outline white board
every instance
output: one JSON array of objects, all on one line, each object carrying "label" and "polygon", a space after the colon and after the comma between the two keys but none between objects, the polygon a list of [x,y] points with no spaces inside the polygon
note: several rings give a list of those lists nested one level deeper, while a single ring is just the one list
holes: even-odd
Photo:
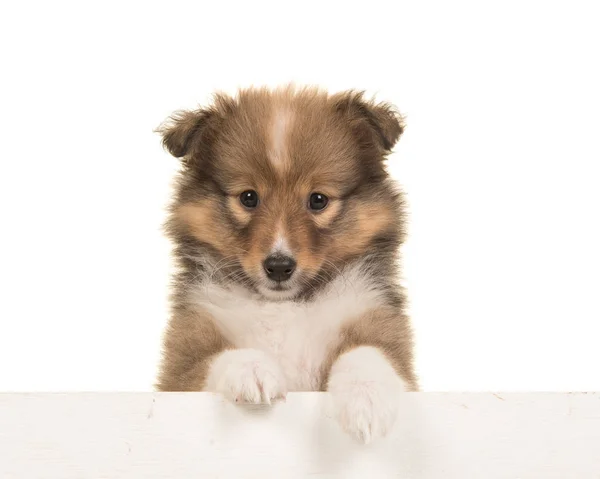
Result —
[{"label": "white board", "polygon": [[285,402],[269,407],[233,406],[215,395],[203,393],[107,393],[19,394],[0,394],[0,479],[44,478],[72,479],[93,478],[262,478],[379,478],[390,477],[439,479],[502,478],[537,479],[600,478],[600,393],[528,393],[512,394],[406,393],[399,399],[401,412],[397,426],[390,437],[366,446],[357,444],[341,432],[331,416],[330,397],[323,393],[291,393]]}]

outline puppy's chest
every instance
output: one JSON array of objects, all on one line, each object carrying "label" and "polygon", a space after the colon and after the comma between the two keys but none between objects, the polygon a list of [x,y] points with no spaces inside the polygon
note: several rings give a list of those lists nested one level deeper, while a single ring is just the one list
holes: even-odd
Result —
[{"label": "puppy's chest", "polygon": [[381,293],[360,278],[353,282],[347,281],[344,286],[334,284],[330,291],[323,294],[311,303],[285,302],[270,302],[257,300],[240,290],[224,289],[214,286],[200,290],[193,299],[194,304],[211,315],[217,327],[226,339],[238,348],[250,348],[262,350],[272,355],[282,368],[287,380],[288,390],[310,391],[319,389],[321,381],[323,364],[331,350],[339,341],[341,329],[362,317],[366,312],[375,308],[380,304]]},{"label": "puppy's chest", "polygon": [[238,348],[250,348],[262,350],[274,356],[282,368],[287,380],[288,390],[315,390],[319,388],[321,377],[321,367],[330,349],[338,340],[341,327],[351,318],[335,316],[344,312],[298,304],[256,303],[248,302],[241,308],[230,309],[213,315],[222,334]]}]

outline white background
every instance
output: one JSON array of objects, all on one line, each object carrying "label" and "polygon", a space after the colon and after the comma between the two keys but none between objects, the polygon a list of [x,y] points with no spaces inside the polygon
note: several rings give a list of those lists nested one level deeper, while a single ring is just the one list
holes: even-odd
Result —
[{"label": "white background", "polygon": [[598,13],[591,2],[308,2],[220,2],[16,2],[0,7],[0,231],[0,390],[151,390],[168,308],[169,245],[160,232],[171,179],[178,163],[164,152],[153,129],[173,110],[204,104],[215,89],[233,92],[238,86],[316,83],[333,91],[358,87],[396,104],[407,116],[408,128],[390,160],[390,169],[407,191],[411,212],[410,239],[404,249],[405,273],[417,339],[417,364],[423,390],[600,390],[600,293],[599,162],[600,94]]}]

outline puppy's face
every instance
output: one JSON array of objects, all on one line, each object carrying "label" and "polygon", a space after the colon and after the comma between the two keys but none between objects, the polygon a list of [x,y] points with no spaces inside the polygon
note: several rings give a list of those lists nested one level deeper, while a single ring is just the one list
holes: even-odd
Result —
[{"label": "puppy's face", "polygon": [[388,106],[364,101],[360,95],[351,92],[330,96],[315,90],[296,91],[288,89],[278,91],[244,90],[235,99],[219,95],[212,107],[192,112],[179,113],[163,130],[164,144],[174,156],[184,158],[184,167],[171,222],[171,230],[177,230],[175,237],[191,237],[211,254],[214,266],[228,272],[227,279],[247,286],[271,300],[291,299],[313,291],[326,282],[342,268],[346,262],[369,253],[378,242],[399,241],[399,198],[390,183],[383,165],[384,157],[402,132],[399,116]]}]

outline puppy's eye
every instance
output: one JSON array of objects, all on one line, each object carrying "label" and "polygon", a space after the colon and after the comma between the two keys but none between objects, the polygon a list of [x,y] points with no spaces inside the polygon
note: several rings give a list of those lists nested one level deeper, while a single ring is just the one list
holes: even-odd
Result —
[{"label": "puppy's eye", "polygon": [[314,211],[319,211],[324,209],[327,205],[329,200],[327,196],[323,194],[319,193],[311,193],[309,200],[309,208]]},{"label": "puppy's eye", "polygon": [[240,197],[240,201],[242,205],[248,208],[255,208],[258,204],[259,199],[257,192],[253,190],[248,190],[241,193]]}]

